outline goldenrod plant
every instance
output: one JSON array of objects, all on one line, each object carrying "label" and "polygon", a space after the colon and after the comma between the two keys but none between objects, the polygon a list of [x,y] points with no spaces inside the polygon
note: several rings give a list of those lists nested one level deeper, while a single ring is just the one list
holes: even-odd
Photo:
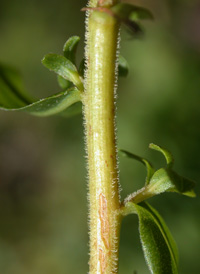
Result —
[{"label": "goldenrod plant", "polygon": [[[163,155],[167,165],[156,170],[148,160],[127,151],[118,149],[116,138],[116,109],[115,105],[116,100],[118,77],[127,75],[128,71],[127,61],[120,54],[120,25],[125,25],[135,38],[140,37],[144,32],[141,20],[153,20],[153,15],[147,9],[129,4],[123,3],[117,0],[90,0],[87,6],[81,9],[86,13],[85,55],[81,63],[77,66],[76,59],[76,51],[80,39],[77,35],[69,38],[63,47],[63,55],[53,54],[47,54],[42,61],[43,65],[58,75],[58,82],[62,91],[50,97],[34,101],[21,88],[18,74],[10,67],[0,66],[0,102],[1,110],[10,111],[23,111],[41,117],[59,114],[67,117],[82,111],[83,121],[85,129],[85,148],[87,156],[88,183],[89,233],[89,245],[90,249],[89,274],[118,274],[119,241],[122,218],[130,214],[138,215],[139,222],[139,232],[145,259],[151,273],[156,274],[178,274],[178,253],[176,245],[164,221],[157,211],[146,200],[154,196],[166,192],[175,192],[191,197],[195,197],[193,181],[185,178],[176,173],[173,168],[173,157],[168,150],[158,145],[151,143],[149,147]],[[139,161],[146,167],[147,175],[143,187],[130,195],[122,201],[120,197],[120,189],[118,161],[118,155]]]}]

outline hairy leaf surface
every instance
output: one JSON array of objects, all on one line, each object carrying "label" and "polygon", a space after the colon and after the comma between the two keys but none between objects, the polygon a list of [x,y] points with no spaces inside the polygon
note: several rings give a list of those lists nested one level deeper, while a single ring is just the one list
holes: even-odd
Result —
[{"label": "hairy leaf surface", "polygon": [[176,244],[169,230],[164,221],[157,211],[152,207],[148,204],[144,202],[138,205],[131,202],[126,204],[128,214],[133,213],[138,215],[139,219],[139,230],[141,242],[146,262],[152,274],[178,274],[178,268],[177,270],[178,260],[178,253],[177,249]]},{"label": "hairy leaf surface", "polygon": [[166,168],[162,168],[158,170],[157,170],[152,177],[148,186],[150,192],[154,194],[154,195],[162,193],[167,191],[168,192],[176,192],[190,197],[194,197],[196,196],[193,189],[195,185],[193,181],[183,177],[179,175],[174,171],[170,169]]},{"label": "hairy leaf surface", "polygon": [[77,36],[73,36],[69,38],[66,42],[63,48],[63,50],[64,56],[74,64],[75,64],[76,58],[76,53],[77,49],[80,39],[81,38]]},{"label": "hairy leaf surface", "polygon": [[[8,107],[3,106],[0,100],[0,108],[1,110],[12,111],[24,111],[36,116],[48,116],[60,113],[63,115],[69,114],[70,116],[70,108],[67,112],[66,109],[70,107],[74,104],[80,101],[80,94],[79,90],[75,88],[72,88],[64,92],[61,92],[52,96],[42,99],[24,106],[20,106],[15,104],[11,105]],[[73,112],[74,114],[74,108],[73,110],[72,114]]]},{"label": "hairy leaf surface", "polygon": [[67,108],[80,101],[80,91],[74,87],[46,98],[38,100],[31,99],[29,95],[24,92],[22,82],[19,73],[15,70],[6,66],[0,65],[0,109],[8,111],[24,111],[34,115],[41,116],[47,116],[60,113],[63,115],[69,113],[70,115],[70,110],[66,111]]},{"label": "hairy leaf surface", "polygon": [[42,61],[43,65],[49,69],[49,70],[53,71],[64,78],[65,79],[73,83],[79,90],[83,91],[83,84],[78,72],[75,66],[71,61],[67,59],[63,56],[55,54],[47,54],[43,59]]}]

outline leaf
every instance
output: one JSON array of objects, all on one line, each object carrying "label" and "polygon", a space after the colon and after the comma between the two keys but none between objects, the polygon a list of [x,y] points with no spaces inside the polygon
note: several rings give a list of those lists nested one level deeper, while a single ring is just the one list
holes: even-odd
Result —
[{"label": "leaf", "polygon": [[63,111],[59,113],[59,115],[65,117],[69,117],[74,116],[81,113],[82,111],[82,103],[80,102],[75,103],[73,104]]},{"label": "leaf", "polygon": [[71,82],[81,91],[83,91],[83,84],[81,79],[75,66],[71,61],[67,59],[63,56],[55,54],[49,54],[45,56],[42,61],[43,65],[49,69],[49,70],[53,71],[64,78],[65,79]]},{"label": "leaf", "polygon": [[111,8],[111,10],[114,14],[116,18],[117,18],[123,23],[127,26],[128,26],[131,31],[135,34],[143,34],[144,32],[142,27],[141,26],[139,21],[142,20],[146,19],[150,20],[153,19],[153,16],[151,12],[147,9],[129,4],[125,3],[119,3]]},{"label": "leaf", "polygon": [[12,107],[12,105],[14,105],[18,107],[20,107],[24,106],[32,101],[32,100],[29,95],[25,94],[20,75],[17,70],[14,69],[8,66],[1,64],[0,65],[0,105],[6,107]]},{"label": "leaf", "polygon": [[80,40],[80,37],[77,36],[73,36],[69,38],[66,42],[63,48],[64,56],[74,64],[75,64],[75,60],[77,48],[78,45]]},{"label": "leaf", "polygon": [[148,192],[153,194],[156,195],[167,191],[168,192],[176,192],[190,197],[194,197],[196,196],[193,189],[195,185],[196,184],[192,181],[179,175],[174,171],[170,169],[160,168],[162,169],[157,170],[152,177],[148,186]]},{"label": "leaf", "polygon": [[152,14],[148,9],[141,7],[133,5],[126,3],[118,3],[117,5],[113,6],[111,10],[120,18],[125,20],[128,19],[136,21],[137,20],[151,20],[153,19],[153,15]]},{"label": "leaf", "polygon": [[145,181],[145,185],[148,185],[152,176],[153,176],[154,172],[155,172],[154,169],[149,161],[144,158],[141,157],[131,153],[124,150],[120,150],[120,151],[122,155],[136,160],[139,161],[145,165],[147,170],[147,176]]},{"label": "leaf", "polygon": [[57,79],[59,86],[63,89],[61,90],[65,90],[71,87],[72,85],[73,84],[69,81],[65,79],[59,75],[58,74]]},{"label": "leaf", "polygon": [[141,205],[136,207],[139,219],[139,229],[140,237],[144,254],[146,261],[151,273],[156,274],[178,274],[178,253],[176,245],[164,221],[161,217],[158,212],[149,205],[145,203]]},{"label": "leaf", "polygon": [[168,150],[161,147],[152,143],[149,145],[149,149],[150,148],[157,151],[161,152],[164,156],[166,160],[167,164],[168,167],[171,168],[173,166],[174,160],[172,155]]},{"label": "leaf", "polygon": [[[80,37],[76,36],[73,36],[69,38],[64,45],[63,50],[64,56],[75,65],[76,53],[78,44],[80,40]],[[65,79],[59,75],[58,74],[58,78],[57,78],[59,86],[64,90],[72,86],[70,81],[69,81]]]},{"label": "leaf", "polygon": [[64,110],[77,102],[81,101],[80,96],[80,92],[77,88],[72,88],[64,92],[61,92],[55,95],[37,101],[28,105],[21,107],[17,107],[13,105],[13,107],[6,108],[4,107],[0,107],[1,110],[12,111],[24,111],[36,116],[48,116],[52,115],[57,114],[64,111]]},{"label": "leaf", "polygon": [[125,198],[123,204],[125,204],[128,202],[133,202],[137,204],[150,198],[156,195],[163,194],[161,193],[168,192],[177,192],[177,193],[191,197],[195,197],[196,195],[193,189],[195,185],[195,183],[194,182],[179,175],[171,169],[167,169],[161,168],[154,173],[148,185],[129,195]]},{"label": "leaf", "polygon": [[[59,113],[66,116],[71,113],[75,113],[75,107],[72,107],[73,104],[80,103],[81,99],[80,91],[75,87],[69,89],[46,98],[38,100],[34,100],[28,95],[23,91],[23,87],[22,85],[21,78],[16,70],[7,66],[1,64],[0,67],[0,109],[7,111],[22,111],[27,112],[34,115],[41,116],[47,116]],[[79,104],[79,108],[76,107],[76,112],[81,109]],[[66,111],[67,107],[70,110]]]},{"label": "leaf", "polygon": [[172,154],[167,150],[159,146],[154,144],[150,144],[149,147],[162,153],[164,156],[166,160],[167,164],[167,168],[162,168],[156,171],[152,177],[149,184],[148,189],[149,193],[151,193],[155,195],[158,194],[168,191],[169,192],[177,192],[184,195],[191,197],[195,197],[196,196],[193,189],[195,185],[196,184],[192,181],[179,175],[174,171],[171,169],[173,165],[174,162]]},{"label": "leaf", "polygon": [[133,213],[138,215],[139,219],[139,230],[141,242],[146,262],[152,274],[178,274],[178,252],[176,244],[169,230],[164,221],[157,211],[152,207],[148,204],[144,202],[138,205],[130,202],[126,204],[128,214]]},{"label": "leaf", "polygon": [[125,77],[127,76],[129,71],[129,67],[128,63],[124,57],[120,55],[119,54],[118,67],[118,73],[120,77]]},{"label": "leaf", "polygon": [[136,7],[136,5],[132,10],[132,11],[129,15],[129,19],[133,21],[137,21],[136,22],[140,20],[152,20],[154,19],[153,15],[148,9],[140,7]]}]

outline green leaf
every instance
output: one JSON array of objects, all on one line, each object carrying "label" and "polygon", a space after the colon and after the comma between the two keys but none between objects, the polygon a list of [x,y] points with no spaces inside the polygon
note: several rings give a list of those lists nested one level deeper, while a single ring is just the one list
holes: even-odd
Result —
[{"label": "green leaf", "polygon": [[[163,194],[161,193],[168,192],[175,192],[191,197],[195,197],[196,195],[193,189],[194,189],[195,183],[192,181],[179,175],[174,171],[170,169],[161,168],[154,173],[150,180],[149,184],[135,192],[129,195],[124,199],[123,204],[125,204],[129,202],[133,202],[137,204],[150,198],[156,195]],[[131,157],[137,159],[138,156],[133,156]]]},{"label": "green leaf", "polygon": [[19,75],[18,71],[8,66],[1,64],[0,65],[0,105],[6,108],[7,107],[12,107],[12,105],[14,105],[18,107],[20,107],[24,106],[32,101],[32,100],[29,95],[26,94],[23,87],[20,74]]},{"label": "green leaf", "polygon": [[80,39],[81,38],[77,36],[73,36],[69,38],[66,42],[63,48],[64,56],[74,64],[75,64],[76,53],[78,44],[79,44]]},{"label": "green leaf", "polygon": [[150,20],[154,18],[153,17],[152,13],[148,10],[144,8],[140,7],[125,3],[119,3],[111,8],[111,10],[114,14],[116,18],[117,18],[123,23],[127,26],[128,26],[131,31],[135,34],[141,34],[144,32],[142,27],[141,26],[139,21],[142,20],[146,19]]},{"label": "green leaf", "polygon": [[[78,44],[80,40],[80,37],[76,36],[73,36],[69,38],[64,45],[63,50],[64,56],[75,65],[75,60],[77,48]],[[59,75],[58,76],[57,78],[59,86],[64,90],[65,90],[70,87],[71,87],[71,82],[65,79]]]},{"label": "green leaf", "polygon": [[125,77],[127,76],[129,71],[129,67],[128,63],[124,57],[120,55],[119,54],[118,67],[118,73],[120,77]]},{"label": "green leaf", "polygon": [[147,172],[147,176],[145,181],[145,185],[148,185],[152,176],[153,176],[154,172],[155,172],[154,169],[149,161],[144,158],[141,157],[131,153],[124,150],[120,150],[122,156],[126,156],[126,157],[134,159],[141,162],[142,163],[146,166]]},{"label": "green leaf", "polygon": [[179,175],[171,169],[167,169],[161,168],[154,173],[148,185],[129,195],[125,198],[123,204],[125,204],[128,202],[133,202],[137,204],[150,198],[156,195],[157,195],[161,194],[165,192],[175,192],[191,197],[196,197],[195,193],[193,189],[195,185],[195,183],[194,182]]},{"label": "green leaf", "polygon": [[141,7],[137,7],[135,6],[132,10],[132,11],[129,15],[129,19],[133,21],[137,21],[136,22],[140,20],[153,20],[154,18],[152,13],[147,9]]},{"label": "green leaf", "polygon": [[73,84],[69,81],[65,79],[59,75],[58,74],[57,79],[59,86],[63,89],[61,90],[65,90],[71,87],[72,85]]},{"label": "green leaf", "polygon": [[169,230],[164,221],[157,211],[152,207],[148,204],[144,202],[138,205],[130,202],[126,206],[126,215],[132,213],[137,214],[139,218],[139,230],[141,242],[146,262],[152,274],[178,274],[178,251],[174,240]]},{"label": "green leaf", "polygon": [[45,98],[32,103],[22,107],[18,107],[14,105],[13,106],[13,107],[6,108],[4,107],[0,107],[1,110],[12,111],[24,111],[36,116],[48,116],[56,114],[61,113],[69,107],[78,102],[81,100],[80,95],[80,91],[74,87],[64,92],[61,92],[50,97]]},{"label": "green leaf", "polygon": [[59,113],[59,115],[65,117],[69,117],[74,116],[81,113],[82,111],[82,102],[78,102],[73,104],[63,111]]},{"label": "green leaf", "polygon": [[83,84],[81,79],[75,66],[71,61],[67,59],[63,56],[55,54],[49,54],[45,56],[42,61],[43,65],[52,71],[53,71],[64,78],[65,79],[71,82],[81,91],[83,91]]},{"label": "green leaf", "polygon": [[166,149],[152,143],[149,145],[149,149],[150,148],[157,151],[161,152],[164,156],[166,160],[167,164],[167,165],[170,169],[173,165],[174,161],[172,154]]},{"label": "green leaf", "polygon": [[[7,111],[22,111],[27,112],[34,115],[41,116],[47,116],[60,113],[62,115],[69,116],[69,114],[77,112],[78,108],[76,106],[76,111],[73,105],[79,102],[79,110],[81,109],[80,106],[81,97],[80,92],[75,86],[69,89],[46,98],[38,100],[34,100],[28,95],[23,91],[23,88],[20,75],[16,70],[7,66],[1,64],[0,67],[0,109]],[[65,109],[69,108],[68,111]]]},{"label": "green leaf", "polygon": [[136,207],[139,219],[139,229],[140,237],[144,254],[146,261],[151,273],[156,274],[178,274],[178,253],[176,245],[164,221],[156,210],[146,203],[143,203],[139,206],[138,204]]},{"label": "green leaf", "polygon": [[157,170],[152,177],[148,186],[148,192],[153,194],[156,195],[167,191],[168,192],[176,192],[190,197],[194,197],[196,196],[193,189],[195,185],[196,184],[192,181],[179,175],[174,171],[170,169],[166,168],[162,168],[158,170]]},{"label": "green leaf", "polygon": [[119,18],[127,20],[127,19],[136,21],[137,20],[151,20],[153,19],[153,15],[152,14],[148,9],[133,5],[126,3],[120,3],[112,7],[112,9],[111,9]]}]

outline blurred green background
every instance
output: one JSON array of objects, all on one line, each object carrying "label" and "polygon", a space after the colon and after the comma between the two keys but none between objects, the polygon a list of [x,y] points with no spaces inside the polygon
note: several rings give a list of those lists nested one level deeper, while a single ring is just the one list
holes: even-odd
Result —
[{"label": "blurred green background", "polygon": [[[88,273],[87,197],[84,142],[82,118],[78,116],[66,119],[57,116],[48,118],[37,118],[21,113],[4,112],[0,111],[0,274],[51,274]],[[157,168],[165,163],[161,154],[148,150],[148,143],[153,142],[169,149],[175,156],[175,168],[177,172],[198,182],[200,177],[200,105],[200,1],[190,0],[138,0],[131,2],[150,8],[155,16],[154,23],[145,23],[146,31],[145,39],[135,40],[131,34],[122,29],[121,53],[129,61],[130,71],[128,78],[119,80],[117,107],[118,146],[150,159]],[[47,52],[61,53],[64,42],[72,35],[80,35],[82,39],[78,54],[79,62],[84,50],[84,13],[79,10],[86,5],[86,1],[80,0],[72,1],[0,0],[0,61],[15,67],[21,71],[26,88],[31,94],[40,98],[59,92],[55,75],[42,66],[40,61]],[[199,183],[196,187],[197,199],[192,199],[175,194],[164,194],[152,199],[150,203],[156,207],[163,216],[176,240],[180,255],[180,274],[200,274],[200,218]],[[119,274],[148,274],[139,241],[137,216],[130,216],[123,221],[121,234]],[[136,162],[120,158],[120,178],[122,186],[122,198],[144,185],[145,168]]]}]

